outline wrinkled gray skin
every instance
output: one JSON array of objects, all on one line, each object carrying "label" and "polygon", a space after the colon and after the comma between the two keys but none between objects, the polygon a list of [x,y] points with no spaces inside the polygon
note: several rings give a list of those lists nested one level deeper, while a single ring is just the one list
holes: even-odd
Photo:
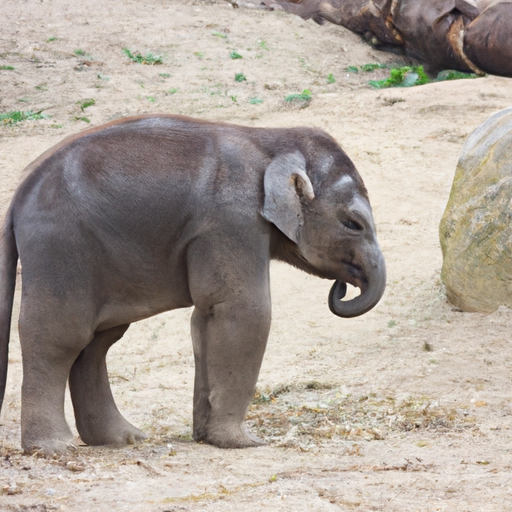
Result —
[{"label": "wrinkled gray skin", "polygon": [[[22,265],[22,299],[19,329],[23,355],[22,411],[21,416],[22,446],[26,452],[59,453],[70,447],[74,439],[64,416],[64,394],[68,377],[78,432],[85,443],[92,445],[124,445],[144,438],[145,434],[127,422],[117,409],[108,383],[106,351],[123,336],[130,323],[172,309],[194,306],[192,332],[195,363],[193,438],[221,447],[249,447],[262,442],[244,428],[244,418],[252,399],[270,327],[269,263],[272,258],[282,260],[320,277],[339,280],[330,300],[331,309],[341,316],[356,316],[374,307],[385,288],[385,264],[377,242],[366,189],[351,161],[330,136],[315,128],[265,129],[204,122],[182,117],[148,116],[118,121],[68,139],[43,155],[29,167],[30,174],[17,191],[7,216],[0,254],[0,398],[5,390],[8,338],[18,254]],[[353,301],[340,302],[345,282],[360,287],[363,293]],[[296,313],[290,297],[290,314]]]}]

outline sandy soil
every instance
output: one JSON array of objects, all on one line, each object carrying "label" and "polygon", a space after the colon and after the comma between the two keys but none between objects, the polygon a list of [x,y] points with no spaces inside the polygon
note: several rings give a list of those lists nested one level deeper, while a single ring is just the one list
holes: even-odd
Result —
[{"label": "sandy soil", "polygon": [[[0,71],[0,111],[41,111],[50,118],[0,125],[0,199],[3,212],[27,164],[64,136],[124,115],[153,112],[172,112],[257,126],[315,125],[335,135],[355,162],[368,187],[390,278],[383,301],[364,317],[344,321],[331,315],[326,304],[330,284],[278,263],[272,266],[273,326],[249,423],[269,444],[263,448],[226,451],[191,441],[193,366],[188,310],[167,313],[133,325],[109,356],[112,385],[119,407],[127,418],[150,435],[148,442],[121,449],[79,447],[78,452],[50,460],[22,455],[19,440],[21,363],[18,335],[13,328],[7,393],[0,425],[0,509],[11,511],[85,510],[104,511],[329,511],[333,510],[434,511],[502,511],[512,509],[511,310],[501,309],[491,315],[458,313],[445,301],[439,277],[442,262],[437,228],[447,200],[460,149],[467,135],[493,112],[512,105],[512,81],[493,77],[381,91],[368,88],[367,80],[384,77],[386,71],[347,73],[346,66],[396,62],[395,56],[374,51],[349,32],[334,26],[320,26],[283,13],[234,8],[224,1],[98,0],[1,0],[0,65],[15,68]],[[143,65],[130,61],[122,49],[162,56],[162,65]],[[313,99],[305,109],[285,102],[284,97],[310,88]],[[246,81],[235,82],[235,73],[244,73]],[[244,58],[229,58],[234,49]]]}]

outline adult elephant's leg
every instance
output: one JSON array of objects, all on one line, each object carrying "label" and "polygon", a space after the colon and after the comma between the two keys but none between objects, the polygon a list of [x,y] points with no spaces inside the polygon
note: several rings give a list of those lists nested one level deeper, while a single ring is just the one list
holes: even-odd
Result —
[{"label": "adult elephant's leg", "polygon": [[111,346],[121,338],[128,328],[128,324],[97,332],[91,342],[83,349],[71,368],[69,383],[75,416],[77,428],[81,438],[87,445],[121,445],[132,444],[137,441],[146,438],[145,434],[130,424],[120,413],[115,403],[111,390],[107,372],[106,355]]},{"label": "adult elephant's leg", "polygon": [[262,441],[247,431],[243,421],[254,395],[256,384],[269,333],[271,312],[269,287],[268,262],[264,256],[258,257],[257,249],[246,257],[235,251],[238,257],[228,263],[205,248],[208,259],[200,258],[192,268],[191,289],[195,307],[192,317],[192,334],[195,358],[194,423],[194,439],[207,442],[219,447],[238,448],[260,445]]}]

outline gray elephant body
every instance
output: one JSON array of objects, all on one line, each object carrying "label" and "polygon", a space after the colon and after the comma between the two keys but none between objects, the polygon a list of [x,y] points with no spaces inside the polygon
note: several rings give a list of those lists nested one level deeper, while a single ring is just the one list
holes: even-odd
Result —
[{"label": "gray elephant body", "polygon": [[275,257],[316,275],[361,287],[362,295],[353,301],[356,308],[342,317],[363,313],[378,302],[386,284],[384,262],[375,237],[372,216],[363,182],[348,157],[331,137],[321,131],[307,128],[265,129],[204,122],[183,117],[145,116],[119,121],[73,136],[44,154],[29,167],[30,173],[17,191],[7,215],[0,254],[0,401],[5,389],[9,330],[18,255],[22,266],[22,301],[19,326],[23,355],[22,418],[22,447],[27,451],[39,450],[47,454],[62,452],[74,439],[64,416],[64,393],[68,377],[78,430],[85,443],[123,445],[145,437],[122,417],[114,402],[109,384],[105,359],[109,347],[123,336],[130,323],[168,310],[193,306],[192,333],[196,371],[194,398],[194,438],[222,447],[249,447],[261,442],[245,430],[243,421],[254,392],[270,326],[269,261]]}]

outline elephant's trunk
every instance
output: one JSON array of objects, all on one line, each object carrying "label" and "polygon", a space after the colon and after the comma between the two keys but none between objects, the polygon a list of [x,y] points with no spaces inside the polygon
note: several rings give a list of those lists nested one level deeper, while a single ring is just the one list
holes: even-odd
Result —
[{"label": "elephant's trunk", "polygon": [[380,300],[384,292],[386,284],[386,269],[384,259],[380,250],[376,261],[367,268],[366,278],[361,286],[361,294],[352,300],[346,301],[341,301],[346,293],[346,283],[337,279],[331,289],[329,295],[329,306],[332,313],[343,318],[349,318],[361,315],[372,309]]}]

